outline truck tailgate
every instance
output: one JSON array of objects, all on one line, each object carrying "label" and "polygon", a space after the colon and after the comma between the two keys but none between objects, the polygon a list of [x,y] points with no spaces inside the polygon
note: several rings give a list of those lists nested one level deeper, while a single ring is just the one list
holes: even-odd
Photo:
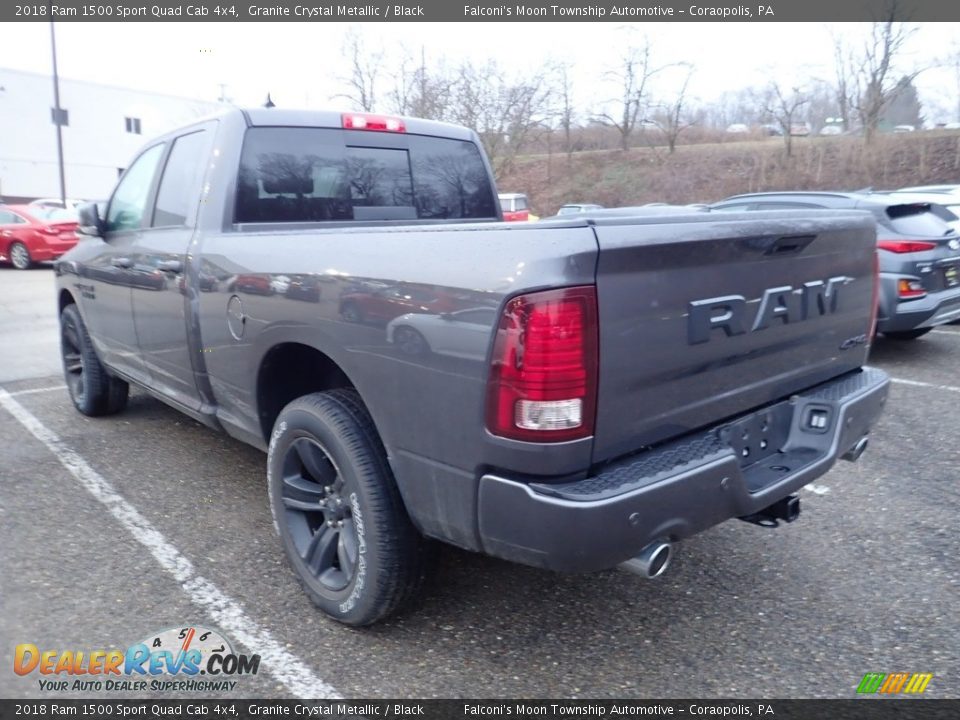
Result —
[{"label": "truck tailgate", "polygon": [[594,224],[600,250],[597,269],[600,351],[599,392],[593,459],[597,464],[754,409],[861,366],[868,351],[875,268],[875,223],[867,213],[840,211],[773,211],[744,214],[695,214],[624,220],[600,219]]}]

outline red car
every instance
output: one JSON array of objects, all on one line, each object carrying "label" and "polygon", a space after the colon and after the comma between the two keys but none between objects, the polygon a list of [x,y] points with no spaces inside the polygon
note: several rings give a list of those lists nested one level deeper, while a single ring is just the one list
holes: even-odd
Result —
[{"label": "red car", "polygon": [[58,258],[77,244],[78,238],[75,231],[78,224],[75,212],[69,209],[20,205],[0,205],[0,261],[9,261],[16,269],[27,269],[34,263]]}]

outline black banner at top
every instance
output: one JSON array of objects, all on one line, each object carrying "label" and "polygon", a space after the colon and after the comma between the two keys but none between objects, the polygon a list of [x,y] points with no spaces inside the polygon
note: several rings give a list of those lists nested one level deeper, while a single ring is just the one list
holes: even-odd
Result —
[{"label": "black banner at top", "polygon": [[854,0],[847,2],[832,0],[748,0],[739,2],[722,0],[664,0],[648,2],[637,0],[531,0],[523,2],[502,2],[495,0],[424,0],[393,2],[354,0],[325,1],[321,0],[157,0],[58,0],[54,2],[13,1],[0,4],[0,21],[27,22],[45,21],[66,22],[215,22],[407,22],[411,21],[488,22],[715,22],[878,21],[890,19],[912,22],[929,21],[960,21],[960,3],[941,0]]},{"label": "black banner at top", "polygon": [[32,720],[50,720],[63,717],[118,718],[197,720],[240,720],[283,717],[305,720],[338,720],[342,718],[366,718],[376,720],[529,720],[579,720],[643,720],[647,718],[752,720],[808,720],[812,718],[829,718],[833,720],[953,720],[960,711],[960,700],[665,700],[581,700],[507,699],[419,700],[301,700],[207,699],[203,698],[152,700],[57,699],[48,697],[35,700],[0,700],[0,719],[25,718]]}]

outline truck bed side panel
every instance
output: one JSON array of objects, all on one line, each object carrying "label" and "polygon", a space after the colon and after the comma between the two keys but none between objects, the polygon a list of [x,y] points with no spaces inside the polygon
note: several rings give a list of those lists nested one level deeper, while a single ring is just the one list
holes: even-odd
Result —
[{"label": "truck bed side panel", "polygon": [[[591,440],[552,449],[526,443],[502,442],[485,432],[484,409],[490,347],[499,311],[506,298],[526,290],[593,283],[596,269],[596,239],[590,227],[487,224],[379,229],[348,228],[209,234],[202,239],[198,261],[204,278],[199,301],[200,324],[207,372],[218,404],[218,418],[232,434],[245,438],[263,436],[256,392],[258,373],[269,352],[284,343],[306,345],[327,355],[342,369],[368,406],[384,442],[410,510],[424,531],[472,548],[474,542],[476,484],[480,466],[500,459],[526,471],[563,474],[588,467]],[[402,328],[411,328],[426,338],[427,348],[413,354],[401,344]],[[228,313],[230,303],[243,308],[243,334],[239,340],[231,334]]]}]

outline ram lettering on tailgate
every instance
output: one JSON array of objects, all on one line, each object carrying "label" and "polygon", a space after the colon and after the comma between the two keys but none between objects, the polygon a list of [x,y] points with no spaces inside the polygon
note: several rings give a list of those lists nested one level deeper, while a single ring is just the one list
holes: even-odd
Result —
[{"label": "ram lettering on tailgate", "polygon": [[722,329],[728,337],[766,329],[775,319],[787,323],[796,322],[835,313],[838,307],[839,289],[854,279],[846,276],[838,276],[825,281],[815,281],[804,283],[802,287],[783,286],[766,289],[761,296],[758,308],[751,324],[747,324],[749,312],[747,299],[741,295],[731,295],[694,301],[688,305],[688,340],[690,345],[708,342],[714,329]]}]

